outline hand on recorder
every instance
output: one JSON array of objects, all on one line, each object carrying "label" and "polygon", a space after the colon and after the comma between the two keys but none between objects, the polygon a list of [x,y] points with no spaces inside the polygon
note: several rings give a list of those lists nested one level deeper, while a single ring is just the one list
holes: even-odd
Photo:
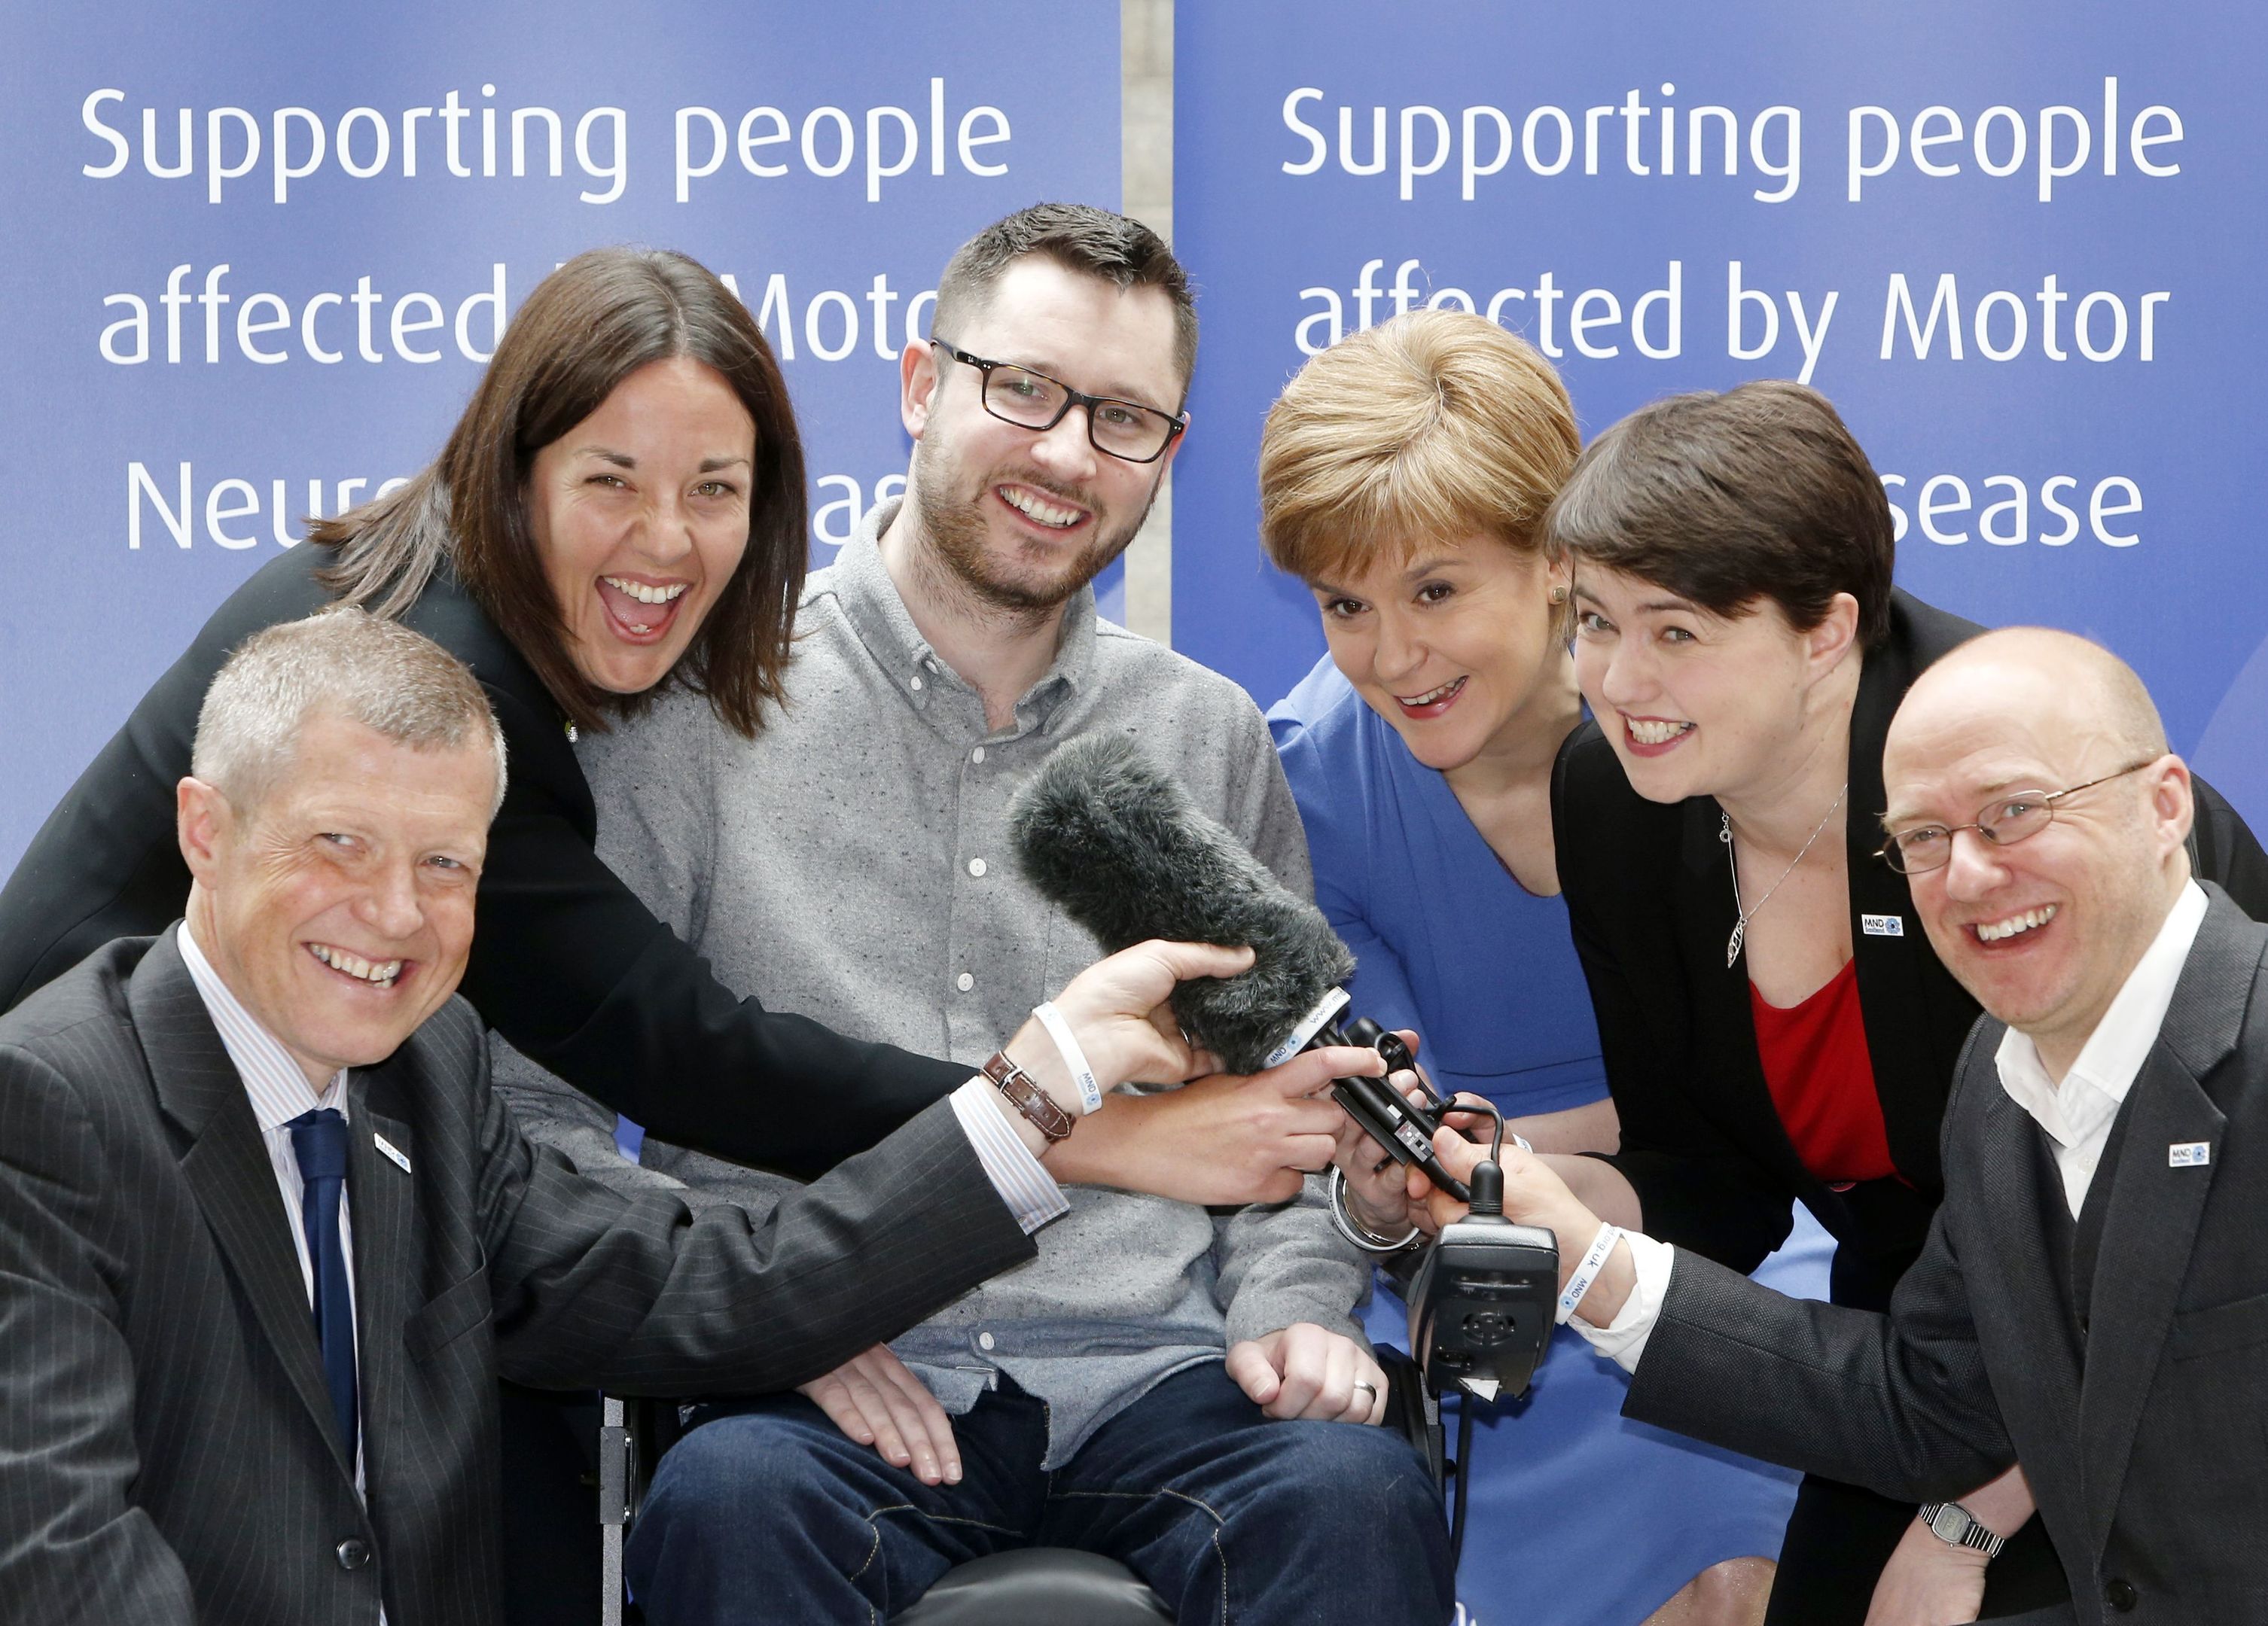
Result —
[{"label": "hand on recorder", "polygon": [[1374,1052],[1359,1047],[1305,1052],[1275,1068],[1253,1075],[1215,1074],[1193,1080],[1180,1089],[1148,1094],[1114,1096],[1049,1158],[1058,1179],[1142,1191],[1201,1205],[1285,1202],[1300,1194],[1305,1172],[1326,1166],[1333,1153],[1333,1135],[1345,1115],[1324,1091],[1333,1077],[1376,1073],[1382,1064]]},{"label": "hand on recorder", "polygon": [[1224,1362],[1228,1374],[1269,1417],[1282,1420],[1307,1419],[1375,1424],[1385,1416],[1386,1378],[1371,1354],[1351,1338],[1310,1323],[1299,1322],[1254,1340],[1244,1340],[1230,1347]]},{"label": "hand on recorder", "polygon": [[[1604,1221],[1572,1190],[1546,1159],[1506,1142],[1498,1158],[1503,1178],[1503,1217],[1510,1222],[1550,1229],[1558,1242],[1560,1286],[1565,1290]],[[1605,1325],[1628,1288],[1627,1249],[1618,1247],[1613,1261],[1578,1311],[1601,1311],[1601,1315],[1584,1314],[1594,1325]],[[1435,1151],[1447,1172],[1469,1184],[1473,1170],[1491,1155],[1488,1145],[1469,1142],[1446,1127],[1434,1137]],[[1436,1228],[1467,1218],[1469,1206],[1432,1188],[1426,1182],[1425,1201]]]},{"label": "hand on recorder", "polygon": [[[1547,1227],[1561,1233],[1564,1255],[1566,1238],[1572,1235],[1587,1244],[1600,1222],[1543,1159],[1506,1141],[1498,1159],[1503,1175],[1503,1215],[1511,1222]],[[1447,1172],[1469,1184],[1476,1166],[1490,1157],[1490,1144],[1469,1140],[1446,1128],[1435,1135],[1434,1148]],[[1435,1189],[1413,1170],[1413,1184],[1423,1185],[1423,1199],[1437,1228],[1467,1218],[1468,1205]]]},{"label": "hand on recorder", "polygon": [[885,1345],[877,1345],[797,1390],[816,1403],[848,1438],[873,1447],[886,1461],[911,1472],[923,1484],[957,1483],[961,1476],[961,1465],[949,1416],[919,1379]]},{"label": "hand on recorder", "polygon": [[[1421,1199],[1432,1189],[1420,1171],[1400,1164],[1351,1119],[1342,1114],[1335,1129],[1332,1158],[1345,1175],[1345,1197],[1351,1217],[1373,1234],[1387,1238],[1402,1236],[1413,1224],[1430,1235],[1439,1230]],[[1429,1100],[1418,1083],[1423,1069],[1388,1075],[1388,1082],[1413,1103]],[[1444,1121],[1461,1129],[1486,1122],[1471,1114],[1452,1114]],[[1398,1035],[1415,1055],[1420,1040],[1414,1032],[1401,1029]]]}]

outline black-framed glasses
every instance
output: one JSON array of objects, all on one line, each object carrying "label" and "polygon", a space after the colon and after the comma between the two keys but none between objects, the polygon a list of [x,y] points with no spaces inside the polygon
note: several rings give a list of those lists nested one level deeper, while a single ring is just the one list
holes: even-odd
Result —
[{"label": "black-framed glasses", "polygon": [[1923,873],[1945,866],[1951,858],[1954,835],[1963,829],[1975,830],[1984,841],[1998,848],[2016,844],[2039,833],[2052,823],[2057,805],[2067,797],[2147,768],[2159,759],[2154,756],[2093,780],[2051,793],[2020,791],[1999,797],[1979,811],[1974,822],[1959,825],[1927,824],[1892,835],[1876,856],[1902,875]]},{"label": "black-framed glasses", "polygon": [[987,412],[1004,422],[1038,432],[1053,429],[1074,406],[1086,408],[1090,444],[1097,450],[1124,461],[1145,464],[1157,460],[1188,425],[1187,413],[1171,414],[1137,402],[1083,394],[1047,375],[1020,365],[979,357],[933,336],[930,342],[954,360],[981,372],[981,399]]}]

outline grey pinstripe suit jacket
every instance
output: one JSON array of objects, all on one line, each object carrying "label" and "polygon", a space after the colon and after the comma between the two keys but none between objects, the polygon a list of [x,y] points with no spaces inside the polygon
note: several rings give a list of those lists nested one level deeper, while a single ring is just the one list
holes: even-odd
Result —
[{"label": "grey pinstripe suit jacket", "polygon": [[[1980,1019],[1962,1056],[1942,1132],[1947,1193],[1919,1259],[1899,1284],[1887,1316],[1786,1299],[1683,1250],[1624,1409],[1628,1416],[1914,1502],[1958,1495],[2020,1459],[2070,1581],[2076,1618],[2202,1626],[2268,1620],[2268,933],[2209,884],[2210,906],[2161,1031],[2127,1100],[2122,1152],[2113,1171],[2085,1335],[2057,1278],[2042,1203],[2065,1200],[2032,1143],[2036,1125],[2000,1088],[1993,1058],[2004,1027]],[[2209,1165],[2172,1166],[2168,1147],[2209,1144]]]},{"label": "grey pinstripe suit jacket", "polygon": [[[777,1389],[824,1372],[1033,1253],[945,1103],[792,1198],[759,1225],[728,1206],[695,1217],[666,1193],[630,1199],[578,1177],[553,1153],[530,1148],[489,1087],[484,1037],[471,1008],[453,1000],[386,1063],[350,1074],[352,1202],[367,1506],[337,1442],[286,1215],[248,1101],[169,935],[114,943],[0,1020],[0,1616],[11,1622],[294,1626],[376,1620],[381,1599],[393,1626],[491,1622],[499,1613],[496,1380],[674,1394]],[[408,1155],[408,1174],[374,1149],[375,1132]],[[376,1556],[350,1570],[340,1549],[351,1541]]]}]

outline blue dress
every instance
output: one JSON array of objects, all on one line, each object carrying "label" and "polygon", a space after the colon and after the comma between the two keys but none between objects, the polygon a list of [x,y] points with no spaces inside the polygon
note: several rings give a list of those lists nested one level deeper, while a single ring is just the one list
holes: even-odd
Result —
[{"label": "blue dress", "polygon": [[[1359,959],[1350,1011],[1422,1036],[1421,1058],[1439,1087],[1484,1095],[1510,1118],[1589,1105],[1609,1094],[1589,996],[1560,899],[1528,894],[1488,847],[1440,773],[1423,767],[1326,658],[1268,715],[1272,732],[1307,830],[1318,902]],[[1558,1330],[1525,1399],[1477,1409],[1473,1454],[1476,1467],[1459,1581],[1463,1626],[1636,1626],[1703,1569],[1736,1556],[1777,1556],[1797,1475],[1620,1417],[1628,1378],[1566,1328]],[[1373,1341],[1408,1347],[1406,1308],[1381,1277],[1367,1314]]]}]

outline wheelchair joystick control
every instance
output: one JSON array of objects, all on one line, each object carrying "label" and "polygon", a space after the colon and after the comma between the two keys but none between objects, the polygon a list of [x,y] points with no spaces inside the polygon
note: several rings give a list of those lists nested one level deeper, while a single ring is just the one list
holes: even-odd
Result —
[{"label": "wheelchair joystick control", "polygon": [[1558,1255],[1556,1237],[1550,1230],[1510,1223],[1502,1215],[1502,1175],[1498,1164],[1488,1159],[1473,1170],[1469,1215],[1446,1227],[1423,1258],[1409,1294],[1411,1344],[1430,1388],[1436,1395],[1456,1387],[1484,1401],[1524,1394],[1552,1333],[1558,1288]]}]

